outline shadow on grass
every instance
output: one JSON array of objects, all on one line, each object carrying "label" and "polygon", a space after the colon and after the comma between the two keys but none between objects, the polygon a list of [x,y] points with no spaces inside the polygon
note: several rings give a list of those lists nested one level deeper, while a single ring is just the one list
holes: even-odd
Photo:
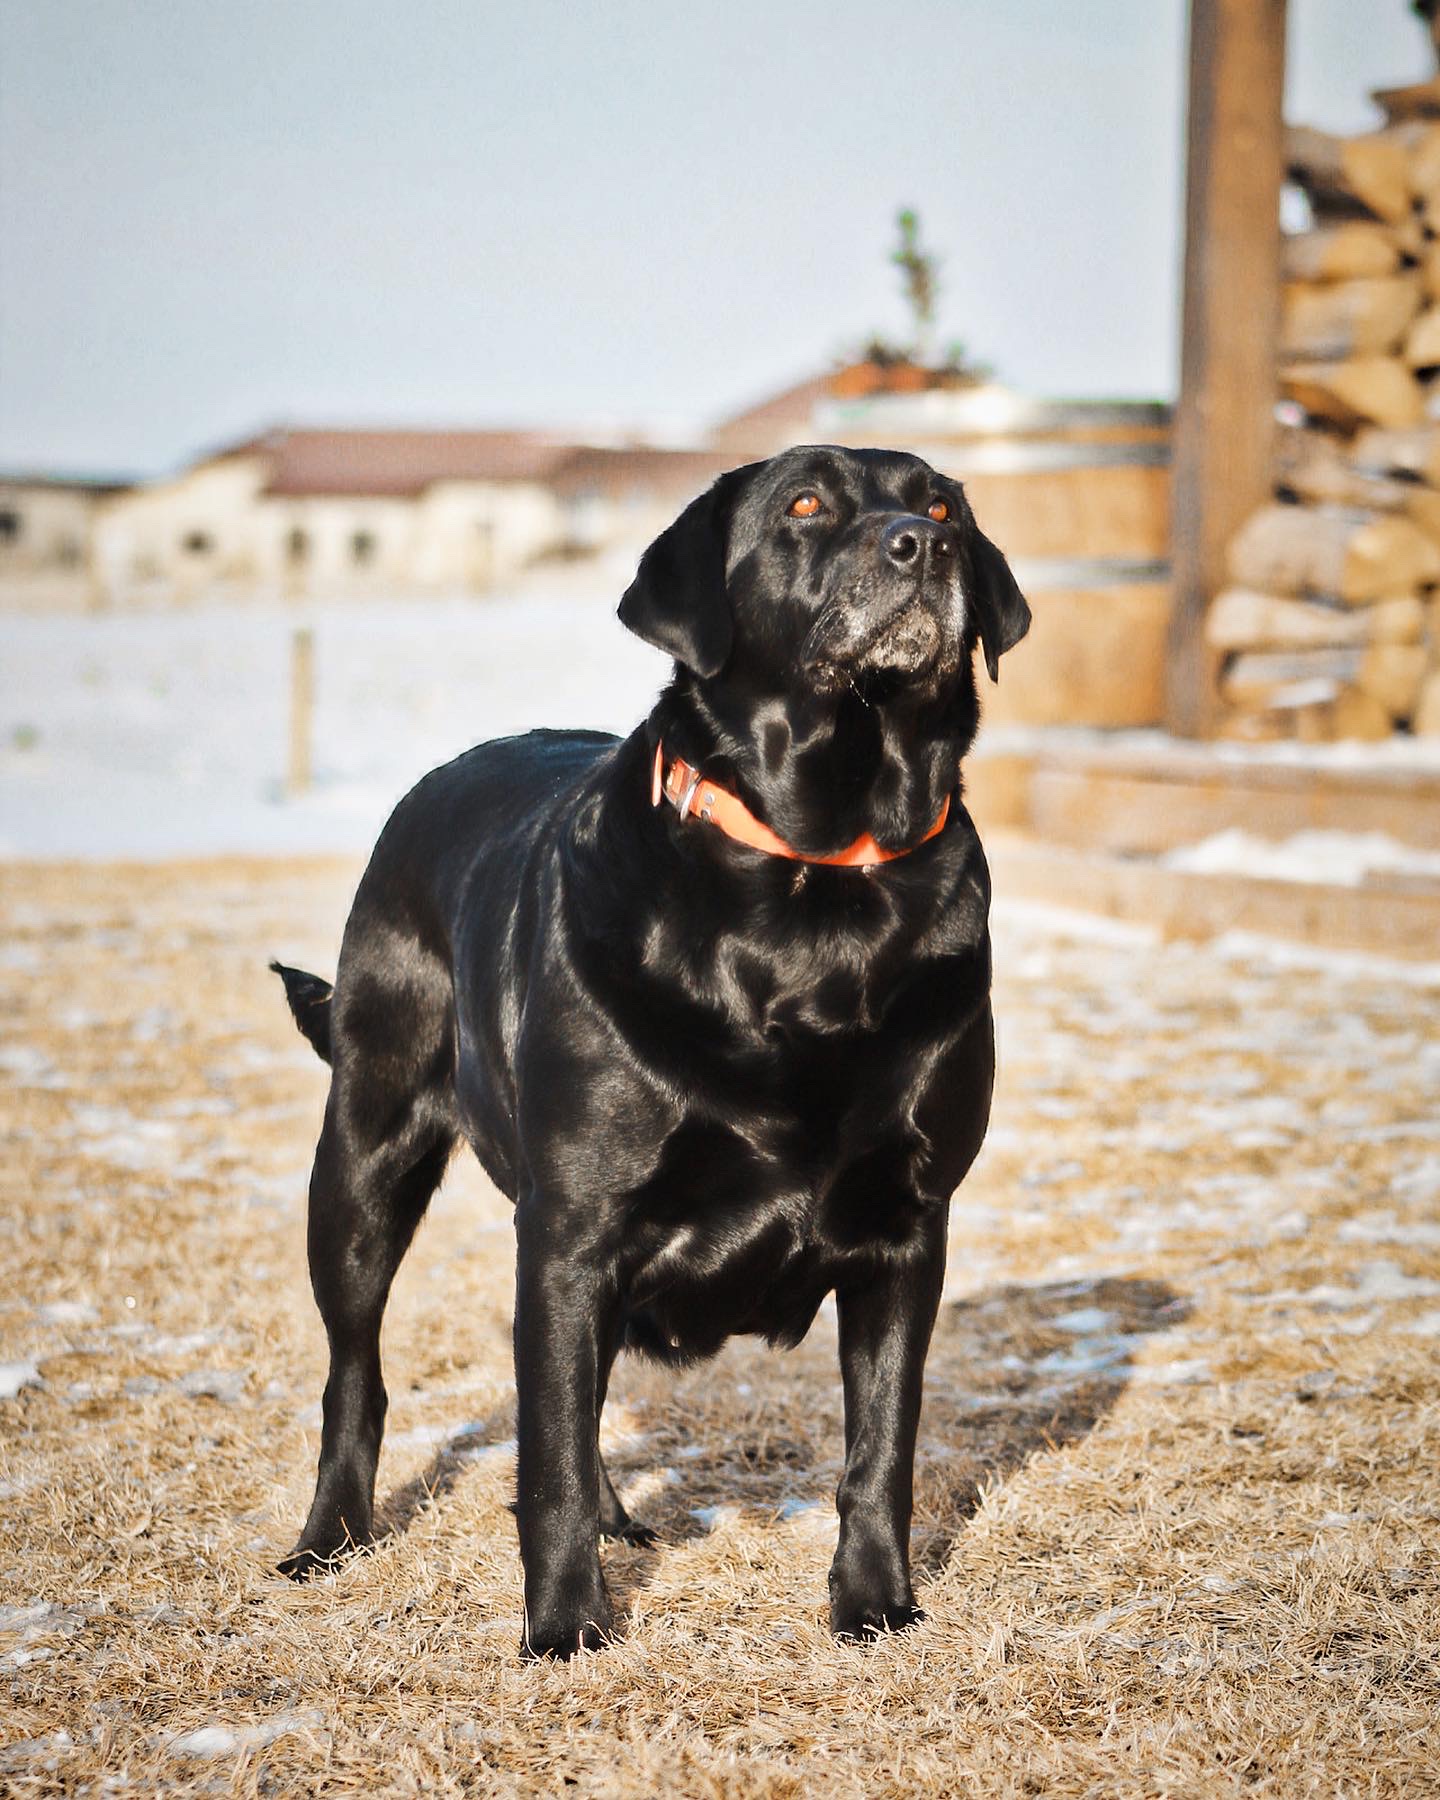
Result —
[{"label": "shadow on grass", "polygon": [[[1132,1379],[1134,1352],[1144,1338],[1184,1322],[1191,1303],[1161,1280],[1113,1278],[992,1288],[941,1309],[930,1354],[918,1457],[912,1559],[917,1577],[939,1574],[987,1487],[1012,1475],[1035,1455],[1080,1441],[1103,1421]],[[779,1521],[795,1507],[830,1504],[843,1455],[838,1369],[818,1344],[809,1343],[788,1357],[754,1346],[743,1352],[745,1384],[717,1379],[703,1368],[677,1380],[662,1370],[646,1376],[658,1428],[606,1458],[617,1487],[652,1489],[633,1510],[660,1534],[655,1547],[612,1546],[606,1554],[607,1579],[621,1617],[645,1585],[664,1546],[704,1536],[713,1526],[712,1508],[733,1508]],[[440,1445],[425,1472],[393,1492],[378,1509],[377,1531],[397,1536],[483,1457],[512,1448],[513,1410],[500,1408]],[[717,1391],[746,1395],[727,1408]],[[681,1479],[654,1480],[669,1464]],[[688,1416],[692,1436],[687,1443],[678,1434]]]},{"label": "shadow on grass", "polygon": [[502,1455],[513,1449],[514,1412],[513,1403],[465,1426],[440,1444],[425,1471],[391,1492],[376,1508],[375,1526],[377,1541],[404,1534],[423,1511],[451,1490],[465,1472],[490,1455]]},{"label": "shadow on grass", "polygon": [[1143,1339],[1182,1323],[1192,1311],[1190,1301],[1161,1280],[1108,1276],[1088,1281],[1001,1286],[947,1307],[938,1321],[929,1362],[917,1477],[912,1559],[917,1574],[937,1574],[948,1560],[963,1526],[978,1510],[983,1489],[1012,1475],[1035,1455],[1074,1443],[1091,1434],[1113,1408],[1133,1377],[1134,1351]]}]

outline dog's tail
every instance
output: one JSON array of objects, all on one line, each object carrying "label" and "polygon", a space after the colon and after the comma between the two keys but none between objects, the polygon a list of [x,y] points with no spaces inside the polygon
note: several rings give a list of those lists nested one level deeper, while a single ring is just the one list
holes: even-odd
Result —
[{"label": "dog's tail", "polygon": [[284,965],[277,960],[268,965],[283,981],[289,1006],[299,1030],[326,1064],[332,1063],[331,1016],[332,984],[315,975]]}]

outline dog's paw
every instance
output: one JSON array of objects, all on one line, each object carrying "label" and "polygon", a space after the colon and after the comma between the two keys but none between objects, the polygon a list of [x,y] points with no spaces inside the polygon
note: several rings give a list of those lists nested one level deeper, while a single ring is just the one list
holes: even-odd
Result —
[{"label": "dog's paw", "polygon": [[297,1546],[277,1564],[278,1572],[297,1582],[304,1582],[313,1576],[335,1569],[343,1553],[343,1549],[327,1553],[302,1544]]},{"label": "dog's paw", "polygon": [[528,1621],[519,1651],[523,1660],[536,1661],[551,1657],[557,1660],[569,1660],[580,1650],[599,1650],[613,1637],[613,1623],[607,1606],[603,1620],[587,1619],[582,1623],[549,1621],[542,1623]]},{"label": "dog's paw", "polygon": [[831,1606],[831,1631],[840,1641],[864,1643],[872,1642],[886,1633],[904,1631],[923,1621],[925,1617],[924,1611],[911,1602],[880,1606]]},{"label": "dog's paw", "polygon": [[648,1548],[659,1543],[659,1535],[655,1530],[640,1522],[628,1518],[622,1522],[602,1525],[600,1534],[603,1540],[621,1542],[635,1547]]},{"label": "dog's paw", "polygon": [[303,1582],[316,1575],[334,1571],[345,1560],[369,1546],[373,1538],[358,1542],[346,1533],[333,1540],[303,1540],[277,1564],[278,1571],[296,1582]]}]

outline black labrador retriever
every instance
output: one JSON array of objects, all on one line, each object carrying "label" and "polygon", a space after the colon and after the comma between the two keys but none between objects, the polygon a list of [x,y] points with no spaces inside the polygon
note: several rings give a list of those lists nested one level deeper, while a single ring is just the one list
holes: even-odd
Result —
[{"label": "black labrador retriever", "polygon": [[604,1641],[614,1623],[597,1549],[602,1536],[649,1541],[618,1500],[598,1450],[597,1428],[614,1357],[623,1346],[675,1365],[710,1356],[735,1332],[796,1345],[834,1291],[846,1416],[839,1541],[829,1579],[832,1630],[855,1639],[917,1620],[907,1550],[924,1363],[943,1281],[948,1201],[983,1143],[993,1082],[987,863],[959,793],[960,763],[977,727],[976,642],[989,669],[1027,630],[1030,614],[1002,556],[978,530],[961,488],[911,454],[805,446],[725,474],[649,547],[619,608],[623,623],[676,661],[647,721],[622,742],[600,733],[542,731],[477,747],[420,781],[387,822],[353,903],[334,985],[278,964],[299,1027],[334,1070],[310,1188],[308,1259],[331,1350],[317,1488],[301,1539],[282,1567],[299,1578],[372,1535],[373,1486],[386,1409],[378,1340],[390,1283],[460,1137],[517,1207],[518,1530],[525,1574],[525,1652],[563,1656]]}]

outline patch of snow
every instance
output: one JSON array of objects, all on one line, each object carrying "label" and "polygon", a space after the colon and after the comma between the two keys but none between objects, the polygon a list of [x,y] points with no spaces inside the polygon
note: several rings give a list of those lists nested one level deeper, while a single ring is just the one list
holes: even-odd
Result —
[{"label": "patch of snow", "polygon": [[[6,621],[6,653],[0,668],[0,746],[23,724],[38,732],[38,747],[22,756],[0,750],[0,812],[6,821],[2,853],[18,856],[166,856],[236,852],[366,851],[395,802],[425,772],[478,742],[541,726],[594,727],[626,733],[644,717],[668,671],[664,660],[617,624],[613,610],[624,583],[597,569],[594,593],[533,584],[523,593],[474,599],[349,602],[298,608],[275,604],[91,616],[16,617]],[[285,795],[291,633],[300,624],[315,630],[314,789],[299,799]]]},{"label": "patch of snow", "polygon": [[1267,964],[1273,967],[1317,971],[1371,984],[1378,982],[1427,988],[1440,986],[1440,962],[1410,961],[1363,952],[1328,948],[1241,931],[1228,931],[1210,940],[1207,949],[1226,960]]},{"label": "patch of snow", "polygon": [[1440,1221],[1401,1221],[1392,1209],[1359,1215],[1341,1222],[1336,1235],[1340,1242],[1387,1243],[1440,1247]]},{"label": "patch of snow", "polygon": [[1376,1301],[1395,1301],[1440,1296],[1440,1280],[1406,1274],[1395,1262],[1381,1259],[1364,1264],[1357,1270],[1350,1286],[1345,1288],[1328,1285],[1317,1286],[1296,1297],[1313,1304],[1344,1307],[1358,1306]]},{"label": "patch of snow", "polygon": [[48,1057],[32,1046],[24,1044],[0,1045],[0,1071],[17,1078],[18,1085],[31,1086],[51,1072],[53,1065]]},{"label": "patch of snow", "polygon": [[244,1726],[208,1725],[173,1738],[166,1746],[170,1754],[187,1758],[206,1759],[230,1756],[269,1745],[283,1736],[321,1724],[322,1716],[317,1710],[305,1714],[283,1715]]},{"label": "patch of snow", "polygon": [[1156,1385],[1195,1385],[1212,1381],[1214,1377],[1209,1363],[1202,1359],[1176,1359],[1166,1363],[1138,1365],[1132,1372],[1133,1379],[1138,1383]]},{"label": "patch of snow", "polygon": [[1114,1314],[1099,1308],[1089,1307],[1076,1309],[1052,1318],[1048,1323],[1062,1330],[1094,1336],[1110,1331],[1116,1322]]},{"label": "patch of snow", "polygon": [[1392,1180],[1392,1191],[1402,1199],[1413,1202],[1426,1202],[1440,1199],[1440,1157],[1427,1157],[1418,1163],[1397,1173]]},{"label": "patch of snow", "polygon": [[1053,1351],[1033,1364],[1037,1371],[1047,1374],[1081,1378],[1111,1370],[1127,1360],[1135,1340],[1125,1335],[1081,1337],[1072,1348]]},{"label": "patch of snow", "polygon": [[1094,915],[1047,902],[1024,899],[1000,899],[992,916],[992,924],[1000,934],[1012,923],[1035,933],[1125,948],[1150,947],[1160,944],[1162,935],[1159,927],[1149,924]]},{"label": "patch of snow", "polygon": [[209,1397],[230,1405],[243,1397],[247,1378],[243,1371],[208,1369],[190,1372],[180,1378],[176,1384],[183,1394],[191,1398]]},{"label": "patch of snow", "polygon": [[1397,734],[1374,743],[1351,740],[1313,745],[1296,741],[1248,744],[1236,741],[1189,742],[1152,728],[1114,730],[1081,726],[1056,727],[1015,724],[987,728],[980,745],[987,755],[1034,754],[1072,764],[1093,755],[1119,770],[1128,762],[1151,765],[1159,757],[1205,769],[1216,761],[1237,765],[1253,764],[1355,769],[1440,769],[1440,738]]},{"label": "patch of snow", "polygon": [[0,1400],[14,1399],[25,1387],[40,1387],[42,1383],[37,1364],[31,1360],[0,1363]]},{"label": "patch of snow", "polygon": [[41,1323],[49,1325],[79,1325],[96,1323],[100,1315],[94,1307],[84,1302],[62,1300],[44,1303],[37,1308],[37,1317]]},{"label": "patch of snow", "polygon": [[1283,841],[1271,841],[1235,827],[1171,851],[1159,859],[1163,866],[1191,873],[1240,875],[1249,878],[1358,887],[1378,872],[1440,878],[1440,853],[1419,850],[1380,832],[1350,833],[1320,830],[1302,831]]}]

